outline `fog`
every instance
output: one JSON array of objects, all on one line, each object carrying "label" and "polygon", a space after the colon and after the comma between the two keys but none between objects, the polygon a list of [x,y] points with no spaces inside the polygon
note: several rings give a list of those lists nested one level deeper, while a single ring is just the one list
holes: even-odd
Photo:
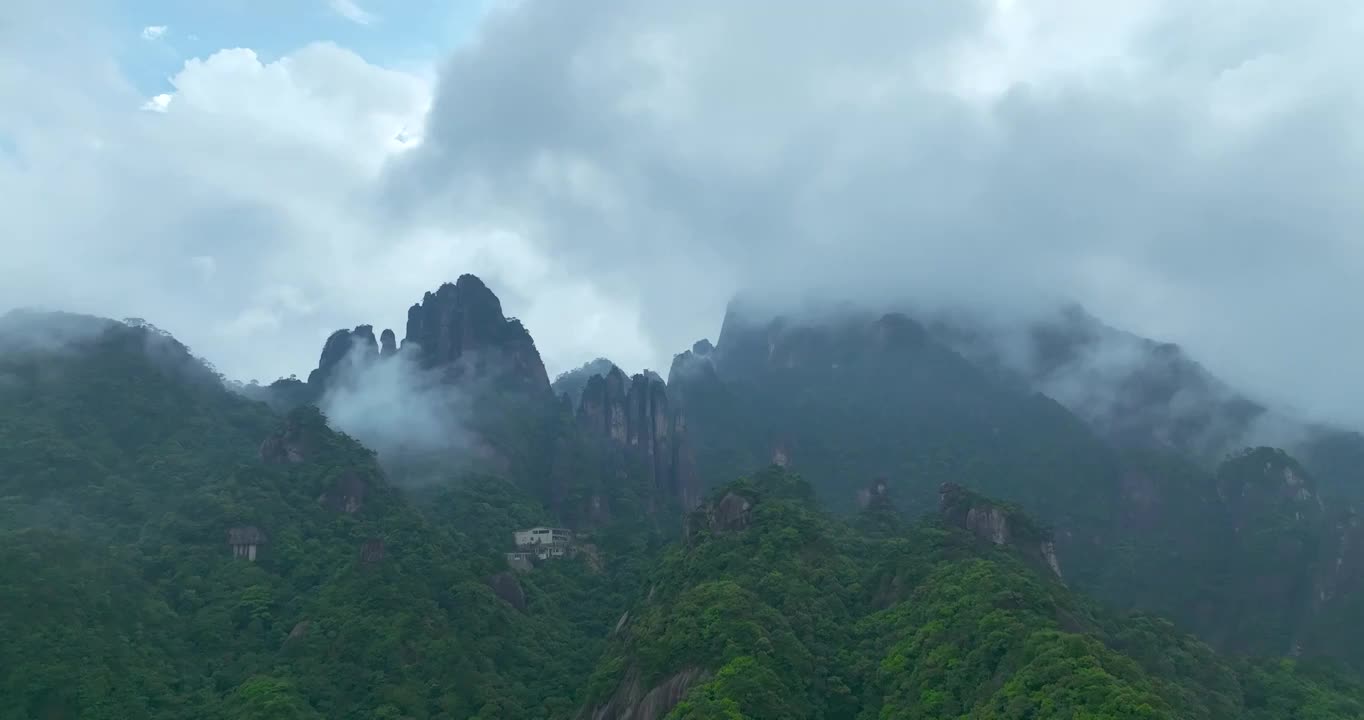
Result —
[{"label": "fog", "polygon": [[[359,440],[367,447],[376,451],[396,481],[407,486],[429,484],[448,477],[448,473],[458,471],[479,447],[476,436],[469,428],[471,387],[443,381],[440,371],[420,368],[412,345],[393,355],[378,357],[357,338],[351,350],[333,370],[319,405],[331,426]],[[440,472],[425,465],[428,459],[440,464]]]}]

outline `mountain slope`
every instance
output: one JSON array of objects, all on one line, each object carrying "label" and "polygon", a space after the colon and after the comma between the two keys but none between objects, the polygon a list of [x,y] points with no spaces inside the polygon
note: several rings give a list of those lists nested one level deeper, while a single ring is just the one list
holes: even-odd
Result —
[{"label": "mountain slope", "polygon": [[[72,318],[30,316],[0,323],[7,340],[0,348],[0,543],[5,555],[0,584],[0,631],[5,653],[0,686],[6,688],[6,717],[126,718],[131,717],[545,717],[566,712],[602,642],[603,628],[632,595],[631,562],[649,558],[647,548],[632,549],[632,560],[616,563],[611,537],[598,554],[605,573],[577,561],[494,582],[514,528],[547,520],[541,504],[501,480],[474,481],[440,492],[424,513],[387,481],[370,451],[330,429],[317,409],[305,405],[281,419],[266,406],[229,391],[178,342],[151,329],[86,318],[76,319],[80,332],[34,341],[34,329],[70,324]],[[516,608],[494,590],[519,585],[525,606]],[[591,598],[570,608],[550,598]],[[231,543],[252,542],[252,558]]]},{"label": "mountain slope", "polygon": [[[683,407],[703,477],[723,478],[774,462],[800,470],[827,507],[850,510],[867,479],[883,478],[887,494],[913,515],[926,511],[945,482],[967,486],[1013,503],[1054,528],[1054,549],[1067,584],[1119,607],[1163,614],[1223,650],[1263,655],[1298,654],[1343,659],[1364,673],[1364,656],[1352,650],[1357,632],[1342,619],[1364,574],[1355,512],[1322,492],[1314,476],[1284,453],[1264,448],[1234,455],[1220,465],[1201,456],[1199,449],[1160,441],[1160,431],[1206,438],[1244,403],[1177,352],[1153,370],[1138,359],[1134,376],[1118,372],[1119,387],[1104,388],[1100,377],[1091,391],[1123,399],[1105,410],[1119,413],[1084,418],[985,360],[964,355],[941,341],[942,328],[931,330],[904,315],[831,312],[802,319],[761,317],[738,305],[730,310],[716,346],[702,343],[675,358],[668,388]],[[1060,377],[1102,338],[1064,334],[1050,341],[1052,376]],[[1205,396],[1230,398],[1172,424],[1167,405],[1190,388]],[[1143,409],[1124,426],[1122,407]],[[1160,350],[1153,344],[1136,343],[1143,352]]]},{"label": "mountain slope", "polygon": [[[1348,718],[1364,712],[1362,689],[1321,671],[1284,664],[1250,665],[1220,659],[1206,646],[1151,618],[1114,616],[1067,590],[1047,570],[1028,567],[1021,545],[999,544],[957,524],[960,495],[944,501],[944,519],[927,521],[893,537],[868,537],[814,510],[808,485],[776,467],[716,490],[692,518],[687,544],[670,552],[653,576],[649,597],[626,616],[594,678],[581,716],[595,719],[968,717],[991,718],[1286,718],[1287,688],[1315,702],[1313,717]],[[989,511],[990,501],[973,495],[977,510]]]}]

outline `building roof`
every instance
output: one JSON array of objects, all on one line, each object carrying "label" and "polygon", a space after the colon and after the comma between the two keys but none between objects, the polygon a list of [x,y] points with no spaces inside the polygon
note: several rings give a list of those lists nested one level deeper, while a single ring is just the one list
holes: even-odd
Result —
[{"label": "building roof", "polygon": [[246,526],[244,527],[232,528],[228,530],[228,544],[233,545],[257,545],[267,543],[267,537],[265,533],[259,529],[253,526]]}]

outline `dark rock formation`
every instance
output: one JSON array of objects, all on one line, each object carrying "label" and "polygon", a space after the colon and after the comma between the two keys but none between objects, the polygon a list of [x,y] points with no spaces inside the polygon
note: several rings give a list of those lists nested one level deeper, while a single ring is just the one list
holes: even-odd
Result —
[{"label": "dark rock formation", "polygon": [[685,420],[681,413],[670,409],[666,385],[655,376],[636,374],[628,383],[619,368],[612,366],[606,374],[593,376],[584,386],[577,413],[578,422],[588,433],[640,460],[648,473],[648,481],[659,497],[676,501],[686,510],[695,506],[699,492],[699,483],[691,450],[685,438]]},{"label": "dark rock formation", "polygon": [[444,368],[449,375],[456,378],[471,376],[493,379],[502,387],[521,389],[548,395],[550,385],[543,363],[531,337],[519,320],[504,317],[499,298],[476,276],[465,274],[453,284],[444,284],[435,293],[427,293],[420,304],[413,305],[409,310],[403,349],[413,348],[423,368]]},{"label": "dark rock formation", "polygon": [[578,423],[595,435],[599,435],[622,447],[627,444],[627,396],[625,375],[613,365],[606,375],[596,375],[588,380],[583,390],[577,413]]},{"label": "dark rock formation", "polygon": [[333,383],[347,364],[363,367],[380,359],[393,357],[401,351],[411,353],[419,367],[440,370],[449,381],[490,380],[496,392],[513,389],[548,395],[549,383],[543,364],[530,336],[518,320],[504,317],[499,299],[477,277],[465,274],[453,284],[444,284],[435,292],[426,293],[422,302],[409,308],[406,335],[399,347],[394,331],[386,328],[376,340],[372,325],[361,325],[352,330],[338,330],[328,337],[315,370],[310,373],[307,384],[314,402]]},{"label": "dark rock formation", "polygon": [[1013,547],[1027,559],[1048,568],[1059,579],[1061,575],[1051,532],[1039,526],[1016,508],[984,498],[953,483],[944,483],[940,489],[940,514],[947,523],[968,531],[977,537],[997,545]]},{"label": "dark rock formation", "polygon": [[712,674],[702,668],[692,667],[681,670],[651,688],[645,689],[638,668],[632,667],[610,698],[605,703],[584,711],[578,715],[583,720],[661,720],[684,698],[691,688],[708,680]]},{"label": "dark rock formation", "polygon": [[323,506],[332,511],[353,514],[359,511],[363,505],[367,487],[366,479],[357,471],[350,468],[341,472],[332,485],[330,489],[319,496],[318,500]]},{"label": "dark rock formation", "polygon": [[586,363],[579,367],[561,374],[554,380],[552,387],[556,395],[568,396],[570,412],[578,406],[587,383],[594,377],[599,376],[604,377],[617,367],[608,358],[600,357]]},{"label": "dark rock formation", "polygon": [[349,360],[361,365],[371,362],[379,357],[379,347],[371,325],[361,325],[352,330],[338,330],[330,335],[324,345],[317,368],[310,373],[307,384],[319,395],[335,377],[341,365]]},{"label": "dark rock formation", "polygon": [[370,538],[363,543],[360,550],[360,558],[362,563],[376,563],[381,562],[385,558],[386,552],[384,541],[379,538]]},{"label": "dark rock formation", "polygon": [[526,600],[523,588],[513,573],[505,571],[496,574],[487,579],[487,583],[496,595],[502,600],[518,610],[523,612],[526,608]]}]

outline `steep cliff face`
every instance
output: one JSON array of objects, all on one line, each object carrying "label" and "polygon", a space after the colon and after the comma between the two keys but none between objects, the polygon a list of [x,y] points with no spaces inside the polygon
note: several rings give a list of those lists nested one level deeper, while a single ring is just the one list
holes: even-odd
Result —
[{"label": "steep cliff face", "polygon": [[466,273],[453,284],[445,284],[409,309],[403,351],[412,346],[424,368],[442,368],[454,378],[476,376],[491,379],[499,385],[544,394],[549,394],[549,381],[541,358],[530,335],[518,319],[504,317],[499,298],[478,278]]},{"label": "steep cliff face", "polygon": [[661,720],[684,698],[691,688],[707,681],[712,673],[701,668],[691,667],[677,672],[651,687],[646,688],[641,681],[641,676],[637,668],[632,668],[610,698],[599,706],[587,709],[578,715],[580,720]]},{"label": "steep cliff face", "polygon": [[698,481],[690,448],[686,440],[686,422],[681,413],[670,408],[667,389],[662,381],[644,374],[637,374],[627,382],[623,372],[613,365],[605,375],[593,375],[584,386],[578,406],[577,423],[588,435],[633,458],[643,467],[649,484],[660,496],[680,504],[684,510],[694,506],[699,494]]},{"label": "steep cliff face", "polygon": [[[310,373],[307,381],[310,391],[319,396],[335,378],[344,362],[352,362],[362,366],[378,359],[380,355],[380,350],[371,325],[361,325],[352,330],[338,330],[327,338],[319,359],[318,367]],[[392,332],[385,331],[391,338]]]}]

